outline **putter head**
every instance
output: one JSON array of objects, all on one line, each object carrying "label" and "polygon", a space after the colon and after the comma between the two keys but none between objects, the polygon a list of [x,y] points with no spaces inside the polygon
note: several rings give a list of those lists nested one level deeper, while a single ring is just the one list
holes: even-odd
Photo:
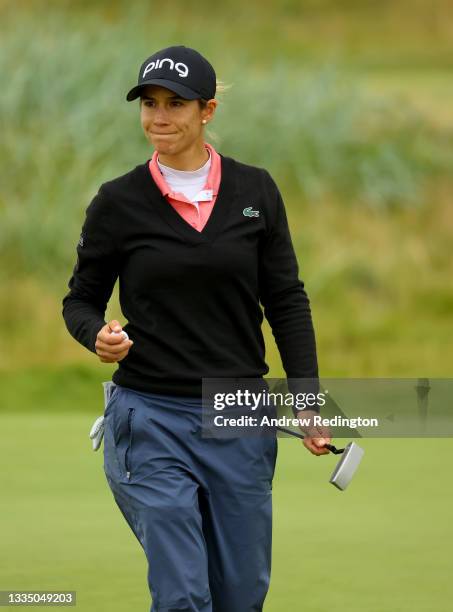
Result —
[{"label": "putter head", "polygon": [[330,478],[329,482],[339,489],[341,490],[345,490],[352,479],[359,465],[364,454],[364,450],[354,442],[350,442],[346,447]]}]

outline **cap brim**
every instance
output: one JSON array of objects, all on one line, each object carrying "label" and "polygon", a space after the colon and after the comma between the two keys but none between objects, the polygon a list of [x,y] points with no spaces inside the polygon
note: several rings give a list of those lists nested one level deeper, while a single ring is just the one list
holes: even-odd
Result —
[{"label": "cap brim", "polygon": [[127,101],[130,101],[134,100],[140,96],[143,89],[148,85],[157,85],[166,88],[182,97],[182,98],[191,100],[201,98],[200,95],[182,84],[163,79],[153,79],[142,82],[141,84],[134,87],[127,93]]}]

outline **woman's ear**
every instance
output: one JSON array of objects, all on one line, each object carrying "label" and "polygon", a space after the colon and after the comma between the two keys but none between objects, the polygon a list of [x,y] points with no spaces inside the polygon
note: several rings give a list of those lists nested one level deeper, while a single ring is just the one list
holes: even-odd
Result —
[{"label": "woman's ear", "polygon": [[204,124],[210,121],[211,121],[214,116],[216,108],[218,103],[216,99],[210,99],[212,100],[208,100],[202,112],[202,123]]}]

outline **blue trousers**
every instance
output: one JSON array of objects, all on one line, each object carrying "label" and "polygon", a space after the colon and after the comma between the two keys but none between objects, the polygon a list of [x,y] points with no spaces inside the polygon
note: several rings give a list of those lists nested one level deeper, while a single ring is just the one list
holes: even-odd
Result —
[{"label": "blue trousers", "polygon": [[225,439],[201,437],[201,398],[172,397],[140,392],[117,385],[105,409],[104,470],[116,503],[145,552],[148,563],[148,582],[152,598],[151,612],[257,612],[262,610],[270,581],[272,529],[272,484],[277,453],[277,438],[273,437],[240,437]]}]

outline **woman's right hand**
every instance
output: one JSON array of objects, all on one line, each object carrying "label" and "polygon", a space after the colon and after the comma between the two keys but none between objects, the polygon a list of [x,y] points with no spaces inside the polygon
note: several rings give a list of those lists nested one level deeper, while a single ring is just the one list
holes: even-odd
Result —
[{"label": "woman's right hand", "polygon": [[117,320],[112,320],[104,326],[101,329],[98,333],[95,344],[96,354],[98,355],[101,362],[109,363],[118,362],[126,357],[133,343],[131,339],[126,339],[122,333],[111,333],[114,332],[121,332],[122,328]]}]

